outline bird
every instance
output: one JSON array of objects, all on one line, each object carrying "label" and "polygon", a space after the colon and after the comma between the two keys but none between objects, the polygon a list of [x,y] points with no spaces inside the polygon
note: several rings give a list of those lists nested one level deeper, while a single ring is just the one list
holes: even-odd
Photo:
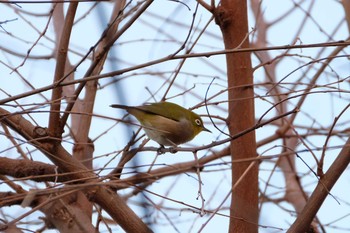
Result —
[{"label": "bird", "polygon": [[201,117],[192,111],[174,103],[164,101],[164,102],[149,103],[139,106],[130,106],[115,104],[110,105],[110,107],[115,108],[123,109],[136,118],[140,123],[148,137],[158,143],[161,147],[168,146],[176,147],[191,140],[202,131],[212,132],[204,126]]}]

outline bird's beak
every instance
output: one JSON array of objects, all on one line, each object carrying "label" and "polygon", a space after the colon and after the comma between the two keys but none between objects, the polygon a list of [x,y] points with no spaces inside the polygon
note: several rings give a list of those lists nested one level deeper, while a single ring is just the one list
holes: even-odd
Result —
[{"label": "bird's beak", "polygon": [[212,133],[211,131],[203,126],[203,129],[201,130],[206,131]]}]

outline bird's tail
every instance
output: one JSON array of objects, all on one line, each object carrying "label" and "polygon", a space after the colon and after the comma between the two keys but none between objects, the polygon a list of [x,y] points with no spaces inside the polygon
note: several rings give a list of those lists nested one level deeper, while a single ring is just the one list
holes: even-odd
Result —
[{"label": "bird's tail", "polygon": [[128,107],[130,106],[116,104],[112,104],[111,106],[110,104],[110,107],[115,108],[126,109],[126,110],[131,107]]}]

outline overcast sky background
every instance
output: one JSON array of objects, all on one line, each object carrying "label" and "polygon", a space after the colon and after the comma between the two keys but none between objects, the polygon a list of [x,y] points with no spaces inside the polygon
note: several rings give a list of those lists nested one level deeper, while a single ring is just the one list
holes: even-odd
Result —
[{"label": "overcast sky background", "polygon": [[[148,10],[120,39],[115,45],[113,51],[115,58],[106,63],[103,73],[140,64],[166,56],[176,51],[187,36],[189,28],[175,25],[169,21],[174,21],[188,25],[192,19],[195,8],[194,1],[185,1],[189,8],[175,2],[157,0]],[[112,78],[100,80],[101,89],[98,94],[94,113],[114,117],[122,117],[125,113],[120,110],[110,109],[109,104],[116,103],[138,105],[148,101],[159,101],[165,90],[162,85],[178,65],[178,61],[170,61],[150,67],[149,71],[162,73],[162,75],[132,72],[114,78],[119,79],[127,77],[115,85],[106,85]],[[189,109],[204,99],[204,95],[213,77],[217,77],[208,93],[210,97],[226,87],[225,73],[225,56],[213,56],[208,58],[188,59],[182,70],[182,76],[176,81],[179,86],[171,89],[168,97],[175,96],[183,91],[182,87],[189,89],[193,87],[192,93],[169,99]],[[315,21],[308,20],[302,31],[296,44],[303,44],[329,42],[327,34],[337,29],[332,40],[347,40],[349,33],[344,22],[340,24],[344,17],[344,12],[340,3],[332,0],[315,1],[315,5],[310,14]],[[76,63],[100,37],[109,18],[111,4],[103,3],[89,15],[76,24],[71,39],[72,43],[70,47],[74,53],[69,54],[72,64]],[[1,25],[4,29],[0,31],[0,47],[7,46],[24,55],[39,34],[12,9],[6,5],[2,5],[0,21],[18,19]],[[198,182],[194,173],[173,178],[167,178],[153,184],[149,190],[179,201],[200,206],[200,199],[197,200]],[[95,155],[101,157],[93,162],[97,169],[108,161],[112,161],[108,168],[112,168],[118,163],[109,156],[102,156],[122,148],[129,141],[128,132],[130,125],[120,124],[95,142]],[[318,214],[322,223],[326,224],[340,217],[349,214],[348,202],[349,192],[349,175],[347,171],[341,178],[332,191],[333,196],[345,201],[340,204],[329,196]],[[204,197],[211,202],[205,207],[212,210],[219,205],[229,190],[230,180],[229,166],[224,170],[218,178],[215,172],[203,172],[202,176]],[[8,94],[0,93],[0,98],[6,98],[7,94],[14,95],[29,91],[28,86],[20,79],[18,74],[12,73],[3,63],[10,64],[15,67],[22,63],[24,58],[9,55],[5,52],[0,52],[0,71],[2,83],[0,88]],[[260,232],[279,232],[278,228],[287,229],[294,220],[293,214],[280,210],[284,208],[293,209],[288,203],[281,203],[280,207],[272,203],[262,205],[260,224],[268,228],[260,228]],[[302,9],[284,18],[268,32],[270,46],[287,45],[291,43],[305,13]],[[33,86],[39,87],[51,84],[55,65],[55,59],[37,61],[29,59],[18,70],[27,78]],[[332,99],[316,94],[305,104],[319,121],[327,125],[336,116],[327,112],[339,113],[348,102],[348,97],[342,102],[332,103]],[[193,52],[207,52],[223,49],[221,34],[217,25],[213,21],[207,30],[207,34],[201,38]],[[197,232],[201,225],[207,220],[207,216],[197,219],[193,225],[191,220],[194,214],[190,211],[169,211],[169,215],[182,222],[176,226],[180,232]],[[293,1],[270,0],[262,3],[263,14],[268,21],[273,21],[294,5]],[[47,38],[43,38],[30,54],[38,56],[49,55],[54,46],[52,26],[46,33]],[[191,153],[164,154],[157,158],[155,167],[194,159]],[[185,146],[203,145],[224,137],[205,119],[208,128],[214,132],[212,134],[202,133],[194,140]],[[116,121],[94,117],[90,138],[96,139]],[[216,215],[202,232],[226,232],[228,228],[228,218]],[[283,78],[301,65],[296,59],[291,58],[288,62],[283,62],[278,67],[278,77]],[[332,66],[342,79],[349,75],[349,62],[346,58],[333,61]],[[20,4],[22,10],[40,13],[46,13],[51,8],[51,4]],[[210,14],[200,7],[196,15],[195,28],[203,28],[210,18]],[[336,229],[325,228],[330,232],[345,232],[349,230],[348,216],[338,223]],[[150,164],[155,158],[155,153],[138,153],[139,164]],[[48,21],[41,18],[24,16],[36,27],[42,31]],[[262,100],[256,99],[256,117],[260,117],[270,105]],[[262,162],[260,177],[265,182],[274,164]],[[303,184],[310,192],[316,184],[316,179],[312,174],[308,174]],[[274,127],[265,127],[256,131],[258,141],[270,134]],[[226,102],[216,107],[209,108],[212,114],[225,116]],[[43,102],[42,98],[34,96],[21,99],[20,104],[29,104]],[[47,126],[47,113],[33,114],[38,123],[43,126]],[[294,53],[304,54],[306,61],[308,56],[314,56],[319,51],[315,49],[300,49]],[[81,78],[90,64],[86,61],[75,71],[76,78]],[[9,156],[15,154],[15,149],[7,150],[10,145],[1,143],[0,151],[6,151],[0,156]],[[171,226],[159,224],[154,230],[158,232],[176,232]],[[77,18],[81,17],[93,3],[80,3]],[[281,150],[270,145],[259,149],[259,154],[268,149],[268,154],[277,153]],[[297,159],[299,173],[309,173],[309,167]],[[257,83],[263,81],[264,70],[260,69],[253,74]],[[297,122],[306,125],[313,124],[308,118],[298,117]],[[272,176],[272,182],[283,185],[284,179],[280,176]],[[181,208],[177,202],[165,201],[168,207]],[[34,159],[48,162],[46,158],[38,154],[33,154]],[[300,153],[306,163],[313,163],[306,153]],[[255,26],[254,19],[249,11],[250,29]],[[335,156],[328,156],[325,167],[330,165]],[[149,195],[155,203],[162,202],[161,198]],[[314,142],[321,147],[324,141],[315,137]],[[311,1],[303,1],[302,7],[306,10]],[[273,190],[275,198],[282,197],[283,190],[279,193]],[[195,109],[197,113],[206,114],[205,108]],[[253,66],[259,64],[257,58],[252,56]],[[342,141],[332,140],[333,145],[342,145]],[[224,94],[214,100],[224,100],[228,97]],[[292,82],[299,76],[291,76],[286,80]],[[153,99],[147,89],[153,93],[160,89]],[[161,223],[167,223],[162,216],[158,216]],[[19,208],[15,216],[23,213],[23,209]],[[327,48],[324,52],[325,56],[333,49]],[[277,56],[284,51],[271,51]],[[347,83],[340,86],[345,89],[349,88]],[[335,149],[332,154],[336,156],[339,151]],[[256,89],[257,93],[263,94],[263,90]],[[69,143],[65,143],[68,149],[73,146]],[[16,109],[8,107],[11,113]],[[7,186],[0,184],[0,190]],[[136,204],[133,209],[140,211]],[[45,94],[50,99],[50,91]],[[198,156],[206,156],[201,151]],[[228,210],[219,213],[229,214]],[[158,146],[151,141],[149,145]],[[194,36],[198,35],[199,31],[195,31]],[[266,117],[273,117],[273,112]],[[137,127],[130,128],[136,131]]]}]

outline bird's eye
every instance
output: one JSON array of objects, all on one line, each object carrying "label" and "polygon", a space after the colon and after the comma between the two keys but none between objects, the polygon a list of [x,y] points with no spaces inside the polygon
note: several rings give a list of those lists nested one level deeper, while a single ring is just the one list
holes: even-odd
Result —
[{"label": "bird's eye", "polygon": [[201,120],[199,119],[195,119],[195,123],[199,126],[203,125],[202,124]]}]

